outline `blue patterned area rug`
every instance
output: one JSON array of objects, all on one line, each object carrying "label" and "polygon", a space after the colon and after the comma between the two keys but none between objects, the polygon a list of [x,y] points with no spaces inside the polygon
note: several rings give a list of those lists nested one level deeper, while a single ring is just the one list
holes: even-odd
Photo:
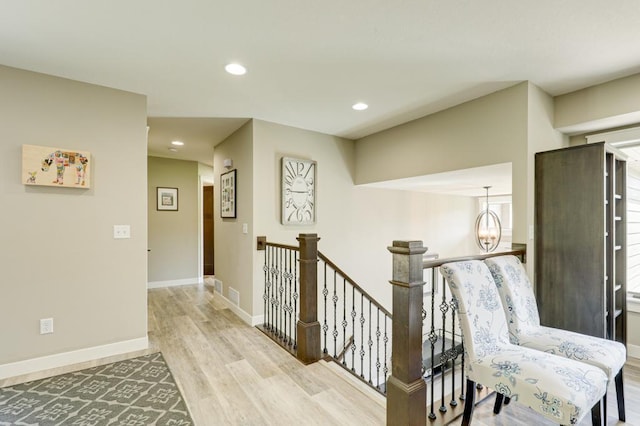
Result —
[{"label": "blue patterned area rug", "polygon": [[142,426],[152,425],[181,426],[194,425],[183,398],[161,353],[153,354],[66,374],[7,387],[0,389],[0,425],[30,425],[47,426],[70,425],[93,426],[103,425]]}]

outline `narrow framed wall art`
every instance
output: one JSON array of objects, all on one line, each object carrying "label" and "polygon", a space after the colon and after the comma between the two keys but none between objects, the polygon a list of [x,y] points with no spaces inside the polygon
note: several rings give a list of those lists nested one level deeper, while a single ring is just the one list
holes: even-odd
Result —
[{"label": "narrow framed wall art", "polygon": [[235,169],[220,175],[220,189],[221,211],[221,218],[237,218],[236,203],[236,191],[237,171]]}]

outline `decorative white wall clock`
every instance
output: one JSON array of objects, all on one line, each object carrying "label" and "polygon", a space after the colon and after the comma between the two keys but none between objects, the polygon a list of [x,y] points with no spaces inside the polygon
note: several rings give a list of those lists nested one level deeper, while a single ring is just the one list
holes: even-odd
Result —
[{"label": "decorative white wall clock", "polygon": [[282,223],[285,225],[306,225],[315,223],[315,203],[316,163],[315,161],[282,157]]}]

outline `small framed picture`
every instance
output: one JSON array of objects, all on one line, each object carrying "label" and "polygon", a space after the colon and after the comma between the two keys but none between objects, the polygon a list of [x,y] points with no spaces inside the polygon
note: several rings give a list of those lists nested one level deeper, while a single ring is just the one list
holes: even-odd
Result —
[{"label": "small framed picture", "polygon": [[157,187],[157,211],[178,211],[178,188]]},{"label": "small framed picture", "polygon": [[221,217],[223,218],[237,218],[236,207],[236,181],[237,173],[235,169],[220,175],[220,183]]}]

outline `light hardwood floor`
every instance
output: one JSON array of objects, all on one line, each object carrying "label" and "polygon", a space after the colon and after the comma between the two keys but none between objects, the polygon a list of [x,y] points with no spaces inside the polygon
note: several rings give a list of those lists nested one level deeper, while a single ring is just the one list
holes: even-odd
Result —
[{"label": "light hardwood floor", "polygon": [[162,351],[182,390],[197,425],[297,425],[302,424],[337,425],[385,424],[385,400],[380,394],[360,384],[345,379],[340,367],[324,362],[304,366],[255,328],[248,326],[230,311],[203,285],[149,290],[149,336],[153,349]]},{"label": "light hardwood floor", "polygon": [[[149,290],[148,299],[150,349],[145,351],[4,380],[0,382],[0,387],[157,351],[162,352],[180,387],[197,425],[384,425],[386,417],[384,397],[351,377],[335,364],[322,361],[308,366],[304,366],[255,328],[248,326],[226,308],[207,286],[193,285]],[[513,404],[503,408],[502,414],[496,416],[492,414],[493,396],[476,406],[473,421],[473,426],[553,425],[526,408]],[[627,425],[640,426],[640,360],[631,360],[625,368],[625,388],[627,404]],[[615,394],[613,389],[610,393],[608,426],[625,424],[616,421]],[[589,417],[580,424],[586,426],[591,424]],[[450,424],[458,425],[462,422],[458,419]]]}]

